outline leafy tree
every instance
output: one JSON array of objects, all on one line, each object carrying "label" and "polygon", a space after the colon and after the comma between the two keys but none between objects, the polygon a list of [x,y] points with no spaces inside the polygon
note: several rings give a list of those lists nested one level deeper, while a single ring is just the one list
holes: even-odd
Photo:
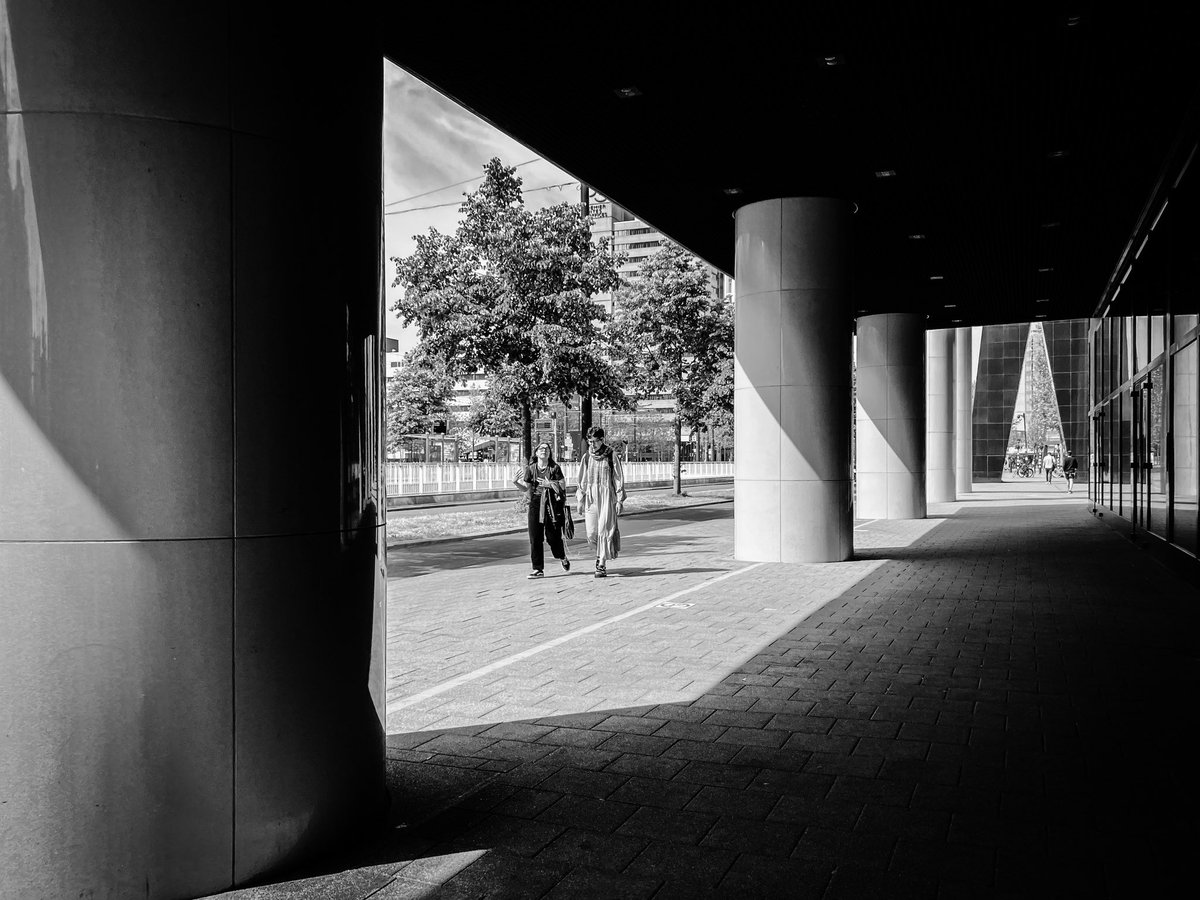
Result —
[{"label": "leafy tree", "polygon": [[509,404],[490,389],[474,397],[465,417],[465,426],[474,434],[509,437],[519,435],[522,423],[520,411]]},{"label": "leafy tree", "polygon": [[526,211],[516,171],[494,158],[484,166],[485,179],[478,190],[465,195],[462,220],[452,236],[433,230],[416,237],[416,250],[406,258],[393,258],[397,274],[393,285],[406,289],[394,308],[406,325],[415,325],[429,353],[447,359],[450,373],[458,377],[481,368],[492,381],[490,395],[520,411],[525,454],[531,455],[533,413],[555,398],[567,403],[574,392],[590,390],[597,398],[618,406],[626,402],[611,365],[605,360],[598,327],[605,314],[590,298],[618,287],[617,263],[604,245],[591,243],[589,214],[578,205],[565,203],[535,211]]},{"label": "leafy tree", "polygon": [[733,318],[728,304],[711,289],[708,271],[703,262],[676,244],[668,244],[643,262],[637,281],[617,292],[613,345],[621,350],[621,372],[630,391],[639,399],[667,393],[675,399],[674,433],[675,491],[681,493],[680,459],[683,427],[694,428],[715,412],[732,406]]},{"label": "leafy tree", "polygon": [[445,361],[429,353],[423,347],[415,347],[403,355],[401,367],[387,380],[386,399],[387,444],[390,451],[399,451],[401,435],[407,434],[429,433],[437,421],[449,420],[448,403],[454,392],[454,379],[449,373]]}]

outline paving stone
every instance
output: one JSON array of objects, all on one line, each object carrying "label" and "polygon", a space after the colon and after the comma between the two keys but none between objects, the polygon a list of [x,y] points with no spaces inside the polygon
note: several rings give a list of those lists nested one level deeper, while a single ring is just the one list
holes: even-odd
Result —
[{"label": "paving stone", "polygon": [[846,864],[856,868],[865,867],[883,870],[888,869],[898,839],[888,835],[879,835],[848,831],[843,829],[811,825],[804,830],[793,852],[794,858],[817,860],[836,860],[841,865]]},{"label": "paving stone", "polygon": [[534,819],[543,811],[553,805],[561,799],[563,795],[559,792],[510,787],[511,793],[502,800],[492,805],[488,808],[499,814],[517,818]]},{"label": "paving stone", "polygon": [[485,897],[507,900],[537,900],[542,897],[561,880],[561,872],[551,867],[547,867],[502,849],[493,849],[454,876],[439,889],[436,897]]},{"label": "paving stone", "polygon": [[680,810],[703,788],[703,784],[632,777],[610,795],[608,799],[671,810]]},{"label": "paving stone", "polygon": [[743,898],[763,898],[769,900],[786,897],[790,900],[808,900],[822,897],[829,882],[833,867],[827,861],[787,860],[752,854],[741,854],[717,887],[725,896]]},{"label": "paving stone", "polygon": [[561,746],[555,748],[541,759],[541,763],[561,768],[585,769],[598,771],[607,767],[622,754],[617,751],[610,751],[584,747]]},{"label": "paving stone", "polygon": [[663,751],[662,755],[666,757],[709,762],[727,762],[733,758],[738,751],[737,747],[729,745],[722,745],[699,741],[680,739]]},{"label": "paving stone", "polygon": [[687,764],[686,760],[662,757],[652,757],[626,753],[614,760],[606,767],[605,771],[627,775],[639,776],[644,778],[663,779],[669,779],[676,774]]},{"label": "paving stone", "polygon": [[618,828],[618,833],[638,837],[646,838],[653,841],[686,844],[697,844],[716,822],[717,817],[709,814],[702,814],[648,807],[641,807]]},{"label": "paving stone", "polygon": [[539,783],[541,789],[603,800],[610,795],[627,780],[626,776],[620,774],[569,768],[563,768]]},{"label": "paving stone", "polygon": [[626,874],[663,881],[678,886],[686,886],[701,889],[713,889],[733,864],[736,857],[735,853],[717,849],[701,848],[672,843],[655,842],[648,845],[625,869]]},{"label": "paving stone", "polygon": [[742,746],[730,761],[736,765],[758,767],[786,772],[798,772],[802,770],[810,757],[809,752],[781,749],[769,746]]},{"label": "paving stone", "polygon": [[596,730],[643,735],[653,733],[664,724],[664,719],[648,716],[610,716],[593,726]]},{"label": "paving stone", "polygon": [[724,816],[733,816],[741,819],[764,820],[779,800],[779,795],[762,792],[729,789],[706,785],[689,801],[685,809],[691,812],[711,813]]},{"label": "paving stone", "polygon": [[675,776],[675,780],[723,787],[744,788],[753,782],[758,773],[758,769],[698,761],[691,761]]},{"label": "paving stone", "polygon": [[656,896],[662,882],[651,878],[641,878],[588,866],[583,866],[573,870],[546,895],[546,900],[611,900],[616,897],[634,900]]}]

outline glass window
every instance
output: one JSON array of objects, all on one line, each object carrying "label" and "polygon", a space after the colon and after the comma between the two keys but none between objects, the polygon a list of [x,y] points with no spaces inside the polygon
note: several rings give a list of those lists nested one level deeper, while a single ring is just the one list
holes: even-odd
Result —
[{"label": "glass window", "polygon": [[1117,445],[1119,449],[1118,465],[1119,469],[1115,508],[1121,516],[1132,517],[1132,400],[1130,389],[1121,392],[1120,403],[1120,420],[1118,426]]},{"label": "glass window", "polygon": [[1118,331],[1120,367],[1118,386],[1123,384],[1130,379],[1135,370],[1134,355],[1134,317],[1124,317],[1118,320]]},{"label": "glass window", "polygon": [[1173,340],[1176,341],[1183,339],[1192,329],[1196,327],[1198,318],[1197,314],[1181,314],[1173,317]]},{"label": "glass window", "polygon": [[1200,450],[1197,443],[1200,438],[1200,366],[1198,358],[1200,342],[1194,341],[1173,357],[1172,459],[1173,505],[1173,542],[1193,553],[1200,553],[1197,543],[1197,515],[1200,480]]},{"label": "glass window", "polygon": [[1160,315],[1150,317],[1150,359],[1152,360],[1158,357],[1164,350],[1165,324],[1165,317]]},{"label": "glass window", "polygon": [[1150,387],[1144,396],[1149,406],[1147,417],[1146,451],[1149,468],[1146,472],[1145,486],[1147,495],[1148,517],[1147,529],[1162,537],[1167,538],[1167,484],[1165,462],[1165,430],[1164,423],[1165,395],[1164,370],[1161,364],[1153,369],[1148,380]]},{"label": "glass window", "polygon": [[1136,316],[1134,320],[1135,331],[1134,348],[1135,352],[1132,367],[1134,372],[1139,371],[1149,364],[1149,316]]},{"label": "glass window", "polygon": [[1116,443],[1117,431],[1121,426],[1121,397],[1113,397],[1104,408],[1104,455],[1100,460],[1100,466],[1105,467],[1100,488],[1100,501],[1110,509],[1116,509],[1117,505],[1112,488],[1116,483],[1117,478],[1116,453]]}]

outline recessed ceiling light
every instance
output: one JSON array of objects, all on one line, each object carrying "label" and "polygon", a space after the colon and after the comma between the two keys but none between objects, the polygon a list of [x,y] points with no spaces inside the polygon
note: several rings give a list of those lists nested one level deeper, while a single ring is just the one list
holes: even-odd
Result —
[{"label": "recessed ceiling light", "polygon": [[742,194],[742,189],[735,187],[728,187],[723,189],[723,193],[730,196],[734,196]]},{"label": "recessed ceiling light", "polygon": [[630,85],[614,89],[614,93],[620,98],[625,99],[641,96],[642,93],[640,89],[635,86]]},{"label": "recessed ceiling light", "polygon": [[1048,273],[1054,271],[1054,267],[1039,267],[1038,270],[1039,273]]},{"label": "recessed ceiling light", "polygon": [[1050,298],[1040,298],[1035,302],[1040,303],[1046,303],[1050,302]]},{"label": "recessed ceiling light", "polygon": [[1060,149],[1058,150],[1051,151],[1047,154],[1048,158],[1054,159],[1058,159],[1063,158],[1069,155],[1069,151]]},{"label": "recessed ceiling light", "polygon": [[960,323],[964,320],[958,318],[950,320],[953,323]]},{"label": "recessed ceiling light", "polygon": [[945,304],[944,307],[945,308],[949,309],[956,308],[957,304]]},{"label": "recessed ceiling light", "polygon": [[823,57],[823,62],[825,66],[837,66],[846,64],[843,56],[836,54],[828,55]]},{"label": "recessed ceiling light", "polygon": [[896,176],[896,171],[891,169],[887,169],[883,170],[878,170],[874,172],[875,178],[887,178]]},{"label": "recessed ceiling light", "polygon": [[1081,21],[1081,16],[1076,15],[1072,15],[1067,17],[1066,22],[1067,27],[1073,27],[1078,25]]},{"label": "recessed ceiling light", "polygon": [[940,281],[945,279],[943,275],[929,275],[930,280]]},{"label": "recessed ceiling light", "polygon": [[912,240],[922,240],[926,239],[926,235],[921,233],[908,234],[908,238]]},{"label": "recessed ceiling light", "polygon": [[1044,314],[1038,314],[1034,317],[1037,318],[1046,318],[1046,315]]},{"label": "recessed ceiling light", "polygon": [[1044,229],[1048,229],[1058,227],[1062,224],[1058,221],[1052,221],[1050,222],[1042,223],[1041,227]]},{"label": "recessed ceiling light", "polygon": [[864,314],[868,313],[868,309],[859,309],[861,310],[857,310],[858,314]]}]

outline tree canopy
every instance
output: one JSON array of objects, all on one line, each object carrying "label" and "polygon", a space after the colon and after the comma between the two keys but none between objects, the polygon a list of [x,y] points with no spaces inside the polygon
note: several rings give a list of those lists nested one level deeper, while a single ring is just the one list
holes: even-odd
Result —
[{"label": "tree canopy", "polygon": [[431,432],[435,423],[449,419],[448,403],[454,389],[454,378],[449,374],[445,361],[426,352],[425,348],[418,346],[405,353],[401,365],[387,381],[385,406],[389,450],[399,450],[397,443],[401,435]]},{"label": "tree canopy", "polygon": [[603,402],[624,406],[625,397],[603,350],[599,328],[605,314],[591,297],[619,286],[616,264],[605,242],[592,243],[588,213],[577,204],[561,204],[534,211],[525,208],[520,177],[495,157],[484,166],[484,180],[477,190],[465,195],[460,225],[452,235],[432,230],[416,237],[416,251],[404,258],[392,257],[397,269],[393,285],[405,288],[394,308],[406,325],[416,326],[427,354],[445,359],[448,372],[456,378],[481,369],[492,381],[493,398],[521,411],[525,453],[532,453],[532,414],[555,398],[567,403],[574,392],[589,391]]},{"label": "tree canopy", "polygon": [[638,280],[616,293],[612,345],[620,350],[621,375],[628,389],[639,399],[666,394],[675,398],[676,455],[676,491],[680,490],[679,449],[682,427],[692,428],[707,420],[727,421],[732,410],[733,317],[729,305],[712,290],[709,271],[702,261],[678,245],[668,244],[643,262]]}]

